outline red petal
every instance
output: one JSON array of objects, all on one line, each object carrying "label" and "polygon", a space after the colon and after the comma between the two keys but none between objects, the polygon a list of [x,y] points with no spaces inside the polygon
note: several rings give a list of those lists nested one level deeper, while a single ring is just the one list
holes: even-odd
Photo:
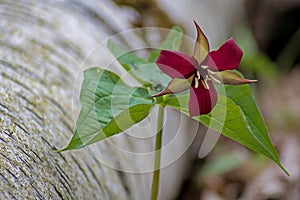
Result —
[{"label": "red petal", "polygon": [[217,101],[217,93],[211,81],[208,81],[209,89],[209,90],[204,88],[203,84],[200,82],[199,81],[199,86],[198,88],[192,87],[190,90],[189,110],[189,112],[191,117],[209,113],[215,105]]},{"label": "red petal", "polygon": [[176,51],[164,50],[162,50],[156,62],[156,63],[161,70],[172,78],[184,78],[182,77],[188,78],[194,73],[196,69],[195,68],[197,61],[192,57],[184,53]]},{"label": "red petal", "polygon": [[234,38],[231,38],[221,46],[218,50],[210,52],[208,60],[206,64],[210,68],[221,70],[233,70],[237,68],[240,63],[243,53],[243,52],[237,45],[233,39]]}]

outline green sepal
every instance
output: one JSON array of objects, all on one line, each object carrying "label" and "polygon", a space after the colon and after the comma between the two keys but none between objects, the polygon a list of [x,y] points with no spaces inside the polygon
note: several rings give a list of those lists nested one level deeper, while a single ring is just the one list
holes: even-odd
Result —
[{"label": "green sepal", "polygon": [[257,82],[257,80],[253,80],[245,79],[241,74],[234,70],[228,70],[216,72],[212,71],[208,69],[208,72],[212,80],[215,84],[221,84],[236,85],[247,84]]},{"label": "green sepal", "polygon": [[194,78],[194,75],[191,76],[191,77],[187,79],[181,78],[175,78],[170,81],[165,89],[160,92],[156,94],[152,95],[152,97],[156,97],[168,94],[173,94],[182,92],[191,88],[191,85]]}]

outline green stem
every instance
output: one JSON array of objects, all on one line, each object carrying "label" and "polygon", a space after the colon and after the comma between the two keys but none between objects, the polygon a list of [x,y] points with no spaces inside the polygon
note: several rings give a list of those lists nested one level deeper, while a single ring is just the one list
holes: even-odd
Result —
[{"label": "green stem", "polygon": [[157,200],[159,189],[160,168],[161,154],[162,139],[163,129],[164,111],[164,106],[160,105],[159,105],[158,109],[157,128],[157,132],[155,146],[154,165],[154,169],[152,183],[151,200]]}]

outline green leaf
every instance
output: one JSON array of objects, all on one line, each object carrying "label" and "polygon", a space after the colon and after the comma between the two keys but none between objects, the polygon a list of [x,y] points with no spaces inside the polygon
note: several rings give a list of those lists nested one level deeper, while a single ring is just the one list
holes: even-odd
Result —
[{"label": "green leaf", "polygon": [[107,45],[108,48],[111,52],[117,59],[127,71],[129,71],[136,67],[136,66],[141,65],[146,63],[142,58],[134,54],[134,52],[130,52],[123,49],[116,44],[110,40],[109,40],[107,44]]},{"label": "green leaf", "polygon": [[159,91],[163,89],[164,85],[166,85],[170,79],[170,78],[159,70],[155,63],[147,63],[141,58],[137,56],[132,52],[127,52],[111,41],[109,41],[107,45],[110,50],[119,62],[129,74],[142,84],[148,83],[152,83],[153,86],[156,91]]},{"label": "green leaf", "polygon": [[[278,155],[271,141],[263,119],[258,109],[257,108],[248,85],[241,85],[237,86],[225,86],[225,90],[222,92],[219,88],[218,101],[211,113],[195,117],[193,118],[199,121],[206,126],[243,145],[256,152],[263,154],[275,162],[284,172],[288,174],[287,170],[282,166],[279,160]],[[166,100],[165,104],[171,106],[189,116],[188,107],[189,94],[180,95],[171,97]]]},{"label": "green leaf", "polygon": [[[116,58],[118,61],[124,68],[127,71],[139,82],[142,84],[147,83],[152,83],[156,92],[160,91],[167,85],[170,80],[170,78],[166,75],[156,66],[155,62],[161,50],[156,50],[152,51],[148,60],[146,61],[134,54],[134,52],[129,52],[123,49],[116,44],[110,40],[107,45],[108,48]],[[166,38],[161,44],[160,49],[163,49],[178,50],[181,44],[182,35],[183,37],[182,29],[178,27],[174,27],[170,32]]]},{"label": "green leaf", "polygon": [[[257,107],[251,91],[249,85],[241,85],[235,86],[225,85],[225,90],[219,90],[220,93],[230,99],[236,105],[240,108],[241,112],[245,118],[249,127],[249,135],[255,140],[252,142],[248,142],[246,137],[244,141],[243,141],[247,147],[268,157],[276,163],[277,163],[280,168],[287,174],[289,174],[285,168],[281,164],[277,153],[272,143],[267,129],[263,118],[260,112]],[[250,148],[251,144],[254,148]],[[248,143],[249,147],[246,145]]]},{"label": "green leaf", "polygon": [[143,119],[147,117],[153,105],[153,101],[148,92],[147,89],[136,87],[130,87],[121,80],[119,76],[109,71],[96,68],[92,68],[85,71],[84,76],[84,80],[81,91],[80,100],[82,105],[82,109],[80,113],[77,121],[75,134],[68,145],[63,149],[59,151],[65,150],[78,149],[111,136],[119,133],[129,128]]},{"label": "green leaf", "polygon": [[152,63],[156,61],[159,54],[162,49],[167,50],[179,50],[179,49],[181,45],[183,35],[183,31],[180,27],[176,26],[174,27],[173,27],[167,36],[162,42],[159,47],[159,49],[152,51],[148,59],[148,63]]}]

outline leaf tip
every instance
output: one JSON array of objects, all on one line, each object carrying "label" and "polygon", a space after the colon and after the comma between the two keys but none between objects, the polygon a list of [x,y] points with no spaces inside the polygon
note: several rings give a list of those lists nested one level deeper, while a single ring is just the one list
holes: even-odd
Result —
[{"label": "leaf tip", "polygon": [[55,153],[59,153],[69,150],[67,145],[66,147],[62,147],[64,148],[54,150]]},{"label": "leaf tip", "polygon": [[284,172],[287,176],[291,176],[291,175],[285,167],[280,163],[278,163],[279,166]]}]

